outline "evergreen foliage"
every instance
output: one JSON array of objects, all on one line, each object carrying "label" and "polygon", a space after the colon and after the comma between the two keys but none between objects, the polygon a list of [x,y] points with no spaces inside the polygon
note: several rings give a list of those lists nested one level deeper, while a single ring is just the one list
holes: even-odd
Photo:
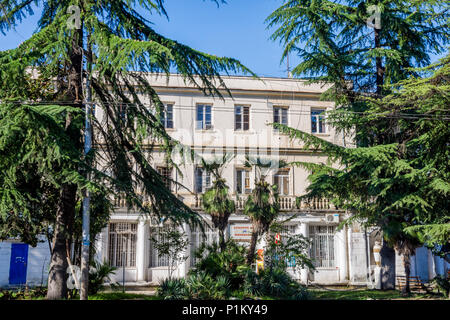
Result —
[{"label": "evergreen foliage", "polygon": [[[319,195],[332,198],[337,206],[355,213],[347,222],[360,218],[367,224],[380,226],[383,231],[385,239],[399,251],[404,261],[405,271],[409,276],[409,257],[421,240],[404,230],[417,225],[449,223],[448,202],[448,143],[449,139],[448,120],[448,57],[429,67],[430,54],[442,54],[449,41],[449,3],[440,1],[394,0],[339,1],[325,0],[285,0],[282,6],[268,17],[269,27],[277,27],[272,36],[272,40],[279,40],[285,47],[283,58],[291,51],[300,55],[301,63],[292,71],[295,76],[309,75],[311,82],[331,83],[332,87],[321,98],[336,102],[336,110],[327,113],[327,122],[339,133],[343,133],[345,146],[348,137],[356,142],[357,148],[347,148],[328,142],[310,134],[277,124],[273,126],[295,138],[304,141],[307,147],[323,151],[329,158],[327,164],[295,163],[311,171],[308,197]],[[378,14],[379,21],[370,21]]]},{"label": "evergreen foliage", "polygon": [[[167,160],[171,165],[171,152],[178,142],[170,138],[158,116],[163,106],[152,86],[147,73],[158,73],[162,78],[174,70],[205,94],[219,96],[228,91],[220,75],[229,72],[252,73],[235,59],[215,56],[198,51],[156,32],[151,22],[144,15],[167,15],[162,0],[95,1],[91,0],[64,1],[25,1],[1,0],[0,32],[5,33],[33,14],[34,5],[42,9],[36,32],[16,48],[0,52],[0,154],[0,234],[2,238],[18,236],[35,246],[38,235],[50,226],[53,235],[48,298],[59,299],[66,295],[65,272],[67,266],[66,255],[75,232],[74,224],[76,209],[85,193],[89,191],[95,201],[94,206],[102,206],[101,213],[109,212],[114,204],[111,196],[125,197],[128,208],[159,217],[163,216],[175,223],[185,222],[196,225],[200,217],[168,190],[162,178],[152,166],[150,154],[156,144],[167,154]],[[83,155],[84,104],[91,93],[96,112],[88,115],[92,123],[93,148],[87,155]],[[78,17],[80,22],[79,29],[74,23]],[[71,6],[78,6],[78,16]],[[91,91],[85,88],[89,79]]]}]

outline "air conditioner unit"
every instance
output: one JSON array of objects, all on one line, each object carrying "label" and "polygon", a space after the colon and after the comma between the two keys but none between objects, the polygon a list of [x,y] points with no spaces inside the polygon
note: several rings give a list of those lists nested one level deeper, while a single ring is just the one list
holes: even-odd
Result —
[{"label": "air conditioner unit", "polygon": [[339,214],[326,214],[325,217],[325,221],[328,223],[339,223]]}]

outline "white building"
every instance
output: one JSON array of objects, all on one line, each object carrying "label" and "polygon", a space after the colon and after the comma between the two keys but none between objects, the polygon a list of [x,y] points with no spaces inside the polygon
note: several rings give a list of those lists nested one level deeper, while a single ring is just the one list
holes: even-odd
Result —
[{"label": "white building", "polygon": [[[254,186],[255,171],[244,167],[245,156],[318,163],[326,161],[326,157],[317,150],[305,150],[300,142],[291,140],[268,125],[272,122],[279,122],[314,134],[337,144],[351,146],[351,141],[337,134],[325,121],[322,112],[334,108],[333,102],[319,101],[319,95],[330,87],[326,85],[307,85],[305,80],[278,78],[222,77],[233,96],[229,97],[223,90],[223,99],[204,96],[195,86],[184,83],[179,75],[171,75],[168,81],[165,76],[151,77],[151,83],[165,105],[163,120],[168,133],[183,144],[188,146],[207,159],[227,153],[235,156],[222,173],[232,191],[232,197],[237,200],[237,213],[230,216],[227,236],[243,242],[250,241],[250,224],[242,212],[243,202]],[[310,202],[296,203],[296,197],[306,193],[308,171],[298,167],[291,167],[284,169],[272,169],[266,180],[278,185],[280,191],[281,219],[295,215],[286,225],[286,230],[293,233],[300,233],[312,239],[311,255],[318,269],[314,272],[303,270],[295,275],[302,283],[335,284],[366,284],[368,272],[375,264],[371,250],[374,239],[368,235],[357,225],[337,231],[337,226],[346,216],[345,212],[336,208],[325,199],[316,199]],[[126,283],[156,283],[168,274],[167,257],[159,256],[150,239],[158,236],[158,225],[154,225],[139,212],[127,211],[125,201],[118,195],[115,200],[116,208],[107,227],[103,229],[96,242],[98,260],[107,261],[118,268],[113,280],[122,281],[124,273]],[[171,185],[172,191],[187,204],[197,211],[208,221],[208,216],[202,213],[200,195],[212,183],[211,178],[198,164],[188,162],[180,166],[182,177],[166,166],[163,153],[154,148],[152,156],[154,165],[161,174],[184,185],[188,190]],[[191,245],[185,254],[188,258],[175,269],[175,276],[184,276],[195,261],[193,253],[201,241],[200,232],[183,225]],[[434,257],[425,249],[421,250],[413,262],[413,270],[422,270],[414,262],[419,261],[427,265],[426,272],[421,271],[422,277],[426,274],[428,280],[438,265],[443,270],[448,268],[448,264]],[[11,243],[0,243],[0,286],[7,285],[6,271],[11,259]],[[208,238],[211,242],[217,235],[212,231],[208,231]],[[97,109],[96,117],[102,117],[101,110]]]}]

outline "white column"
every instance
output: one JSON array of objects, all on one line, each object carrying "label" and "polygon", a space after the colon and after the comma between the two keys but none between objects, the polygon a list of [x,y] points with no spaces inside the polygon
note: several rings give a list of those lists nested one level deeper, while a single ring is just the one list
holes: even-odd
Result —
[{"label": "white column", "polygon": [[108,228],[106,227],[101,230],[101,231],[97,236],[95,240],[95,256],[94,258],[96,262],[102,263],[106,261],[107,257],[107,232]]},{"label": "white column", "polygon": [[[177,273],[179,277],[185,277],[187,274],[189,270],[189,262],[190,244],[190,242],[182,253],[181,253],[183,257],[188,257],[180,263],[177,267]],[[184,232],[187,239],[189,242],[190,236],[190,229],[189,229],[187,224],[185,223],[184,222],[182,227],[180,227],[180,232]]]},{"label": "white column", "polygon": [[137,232],[136,256],[137,281],[147,281],[147,271],[148,243],[149,234],[148,233],[148,225],[144,219],[140,219],[138,223]]},{"label": "white column", "polygon": [[[302,222],[300,225],[300,234],[304,235],[303,236],[308,238],[309,236],[309,224],[305,222]],[[302,283],[307,284],[308,282],[308,277],[309,269],[307,268],[305,268],[300,270],[300,278]]]},{"label": "white column", "polygon": [[348,262],[348,267],[347,265],[349,278],[349,283],[351,283],[356,279],[354,279],[352,263],[353,256],[352,247],[351,242],[352,244],[352,229],[351,227],[347,227],[347,242]]},{"label": "white column", "polygon": [[348,272],[347,253],[347,228],[345,225],[341,230],[336,233],[336,237],[338,252],[339,281],[342,282],[349,279],[347,279]]}]

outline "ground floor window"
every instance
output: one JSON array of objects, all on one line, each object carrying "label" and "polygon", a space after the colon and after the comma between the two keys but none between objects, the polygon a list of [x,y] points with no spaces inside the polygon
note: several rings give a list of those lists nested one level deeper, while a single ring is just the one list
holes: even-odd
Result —
[{"label": "ground floor window", "polygon": [[137,227],[137,223],[131,223],[120,222],[116,223],[109,223],[109,236],[108,251],[109,262],[112,266],[119,267],[136,267],[136,247]]},{"label": "ground floor window", "polygon": [[218,232],[216,229],[212,229],[205,226],[205,234],[206,238],[204,238],[200,228],[196,227],[191,229],[190,240],[190,266],[193,267],[199,260],[195,257],[195,253],[202,243],[211,244],[218,241]]},{"label": "ground floor window", "polygon": [[321,267],[326,268],[335,267],[334,240],[335,226],[309,226],[309,236],[312,242],[311,246],[310,255],[313,260],[314,265],[319,268]]},{"label": "ground floor window", "polygon": [[[166,255],[160,255],[157,249],[154,245],[154,241],[150,241],[150,260],[149,258],[150,263],[149,267],[168,267],[169,265],[169,257]],[[161,227],[154,227],[150,228],[151,237],[155,239],[160,243],[166,243],[167,239],[164,238],[163,231],[167,231],[171,227],[168,225]]]}]

